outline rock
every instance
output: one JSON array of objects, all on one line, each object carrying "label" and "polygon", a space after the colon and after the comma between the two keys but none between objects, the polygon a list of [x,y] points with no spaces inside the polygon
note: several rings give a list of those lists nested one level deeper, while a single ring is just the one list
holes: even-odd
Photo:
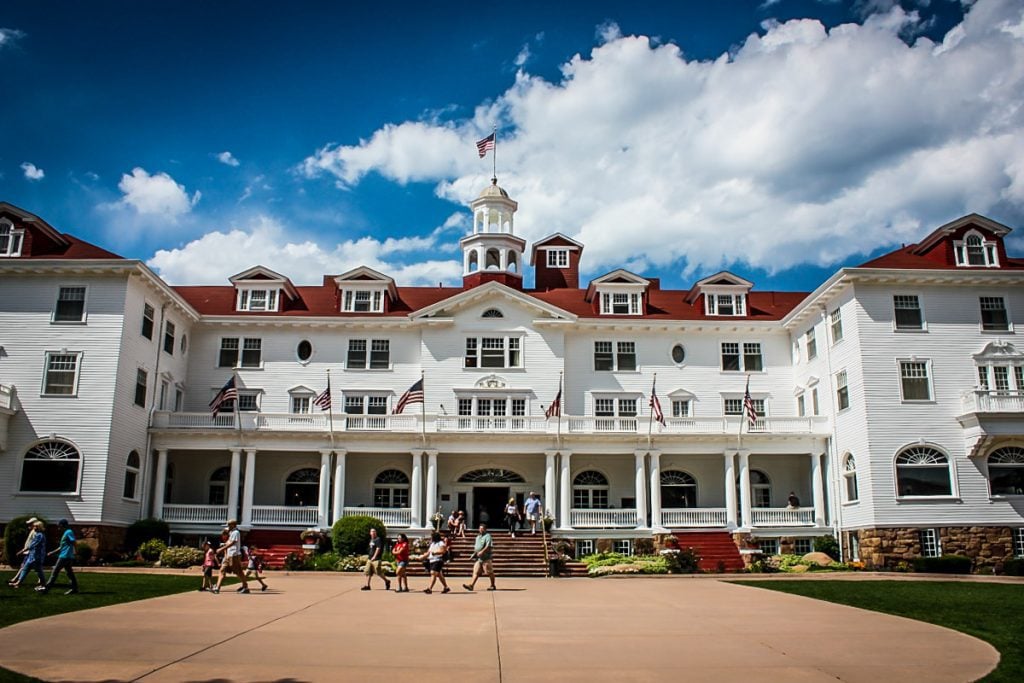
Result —
[{"label": "rock", "polygon": [[828,555],[821,552],[812,552],[805,555],[801,558],[802,563],[807,564],[815,564],[819,566],[829,566],[834,560]]},{"label": "rock", "polygon": [[804,573],[809,570],[809,566],[805,565],[795,565],[787,570],[791,573]]}]

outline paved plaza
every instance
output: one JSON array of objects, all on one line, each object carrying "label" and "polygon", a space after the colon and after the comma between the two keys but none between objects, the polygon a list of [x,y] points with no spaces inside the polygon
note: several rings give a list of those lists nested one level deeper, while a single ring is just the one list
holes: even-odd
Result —
[{"label": "paved plaza", "polygon": [[394,593],[381,590],[361,591],[361,576],[317,574],[270,575],[271,591],[247,595],[192,592],[25,622],[0,630],[0,665],[48,681],[359,681],[439,681],[465,683],[562,681],[710,681],[861,682],[906,681],[963,682],[979,679],[998,664],[998,652],[980,640],[933,625],[713,579],[499,579],[500,591],[467,593],[459,586],[450,594]]}]

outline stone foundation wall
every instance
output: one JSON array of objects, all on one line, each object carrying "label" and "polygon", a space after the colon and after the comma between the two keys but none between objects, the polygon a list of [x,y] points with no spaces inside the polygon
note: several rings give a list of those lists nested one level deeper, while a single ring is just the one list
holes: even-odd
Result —
[{"label": "stone foundation wall", "polygon": [[[1003,562],[1013,558],[1013,528],[1007,527],[972,526],[968,527],[938,527],[942,554],[961,555],[973,558],[975,571],[1001,571]],[[866,567],[879,569],[892,568],[901,562],[911,562],[916,558],[921,557],[920,528],[903,528],[862,529],[855,532],[860,543],[860,556]]]}]

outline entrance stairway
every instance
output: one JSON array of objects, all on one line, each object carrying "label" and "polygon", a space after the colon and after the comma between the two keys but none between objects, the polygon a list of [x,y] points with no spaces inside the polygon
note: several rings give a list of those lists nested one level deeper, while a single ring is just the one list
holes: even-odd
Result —
[{"label": "entrance stairway", "polygon": [[[493,531],[492,536],[494,546],[493,563],[496,577],[542,577],[548,575],[548,566],[545,561],[544,546],[541,534],[517,533],[516,538],[510,538],[507,532]],[[454,558],[446,567],[446,575],[456,577],[468,577],[472,575],[473,562],[471,558],[477,533],[467,531],[465,538],[455,537],[452,543]],[[570,562],[566,568],[565,575],[586,575],[586,568],[580,563]],[[411,562],[410,575],[425,576],[426,572],[421,562]]]},{"label": "entrance stairway", "polygon": [[248,546],[254,546],[260,549],[266,569],[283,569],[285,565],[285,558],[291,553],[295,553],[301,557],[304,552],[301,545],[298,541],[298,530],[262,530],[258,529],[248,532],[243,538],[243,543]]},{"label": "entrance stairway", "polygon": [[745,567],[742,558],[730,534],[726,532],[674,532],[673,534],[679,542],[680,548],[693,547],[700,556],[699,568],[704,571],[740,571]]}]

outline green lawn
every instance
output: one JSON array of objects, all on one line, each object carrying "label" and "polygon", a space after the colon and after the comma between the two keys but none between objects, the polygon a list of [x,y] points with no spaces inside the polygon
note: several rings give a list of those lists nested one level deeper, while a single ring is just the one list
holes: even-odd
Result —
[{"label": "green lawn", "polygon": [[749,585],[901,616],[950,628],[985,640],[1000,652],[1001,658],[998,668],[983,680],[989,683],[1018,683],[1024,680],[1024,584],[906,581],[861,581],[795,580],[769,581],[743,581],[741,585]]}]

